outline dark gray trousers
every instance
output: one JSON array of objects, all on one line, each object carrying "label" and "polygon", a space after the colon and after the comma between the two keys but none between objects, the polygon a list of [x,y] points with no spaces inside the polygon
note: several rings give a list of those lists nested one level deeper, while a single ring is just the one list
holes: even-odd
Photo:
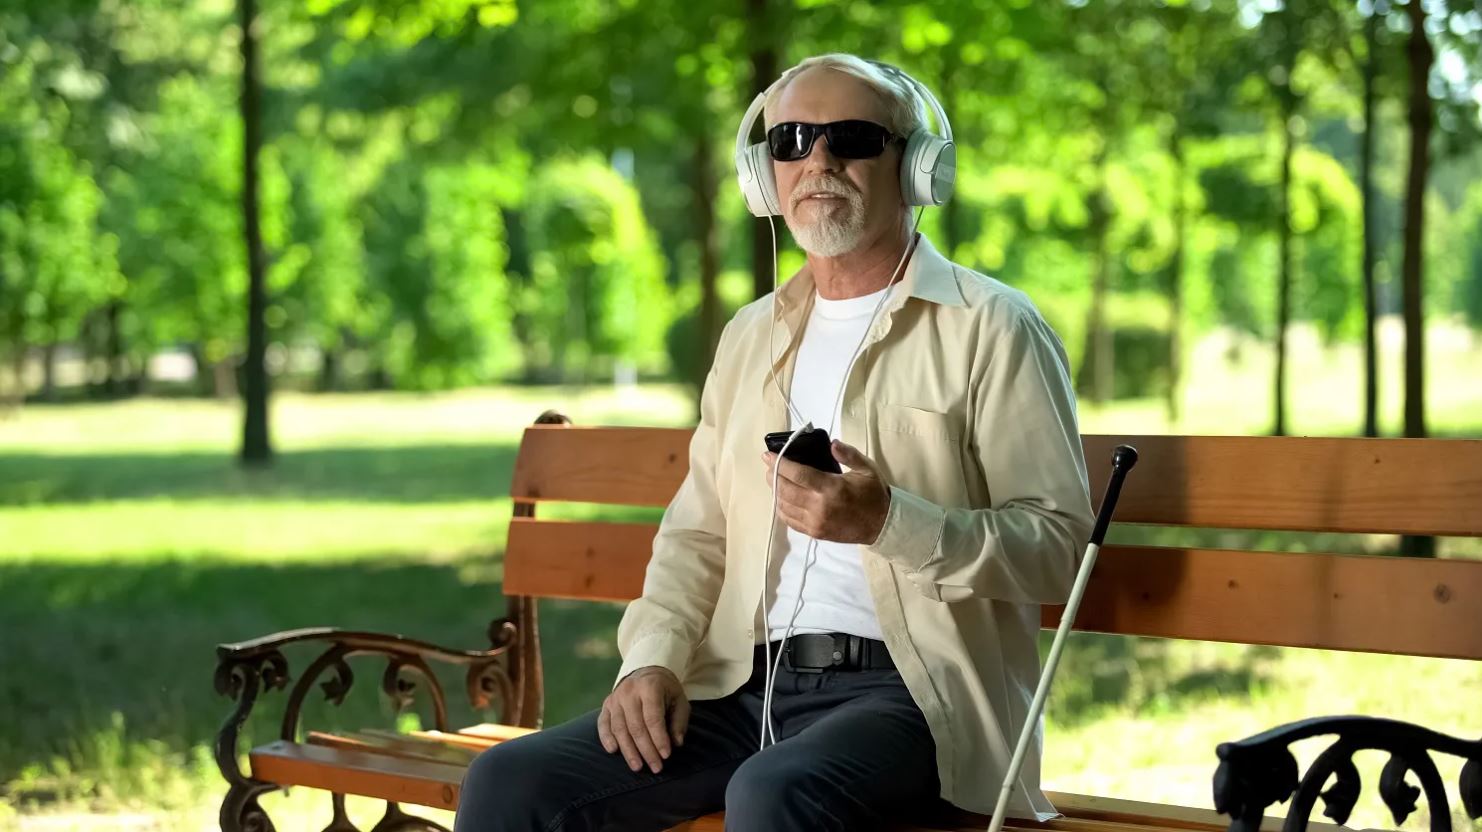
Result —
[{"label": "dark gray trousers", "polygon": [[675,747],[657,775],[646,767],[633,773],[621,754],[609,754],[600,744],[596,727],[598,711],[491,748],[474,760],[465,777],[454,832],[569,832],[575,830],[663,830],[685,820],[724,809],[726,830],[736,832],[789,832],[793,830],[858,830],[887,828],[891,822],[932,815],[947,804],[939,800],[934,744],[925,721],[896,670],[793,672],[780,668],[773,693],[773,724],[780,741],[758,752],[764,686],[763,651],[758,645],[752,676],[739,690],[723,699],[694,702],[684,745]]}]

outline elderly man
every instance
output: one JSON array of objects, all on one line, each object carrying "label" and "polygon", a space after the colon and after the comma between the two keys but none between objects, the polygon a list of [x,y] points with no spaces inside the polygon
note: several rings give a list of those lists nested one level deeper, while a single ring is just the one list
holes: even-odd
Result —
[{"label": "elderly man", "polygon": [[[903,138],[925,125],[920,97],[902,77],[851,55],[826,55],[801,62],[772,85],[765,110],[778,203],[808,262],[782,289],[741,309],[725,328],[702,395],[702,415],[691,442],[689,473],[663,516],[641,597],[629,606],[617,633],[624,665],[600,710],[491,749],[474,761],[465,781],[457,831],[661,829],[722,808],[733,830],[873,829],[947,801],[973,811],[990,812],[1037,680],[1040,604],[1064,602],[1093,520],[1064,347],[1023,293],[950,262],[914,231],[900,176]],[[827,429],[841,474],[764,453],[763,435],[806,423]],[[1011,808],[1020,814],[1053,812],[1039,790],[1037,749],[1024,768]],[[783,661],[768,692],[767,654]]]}]

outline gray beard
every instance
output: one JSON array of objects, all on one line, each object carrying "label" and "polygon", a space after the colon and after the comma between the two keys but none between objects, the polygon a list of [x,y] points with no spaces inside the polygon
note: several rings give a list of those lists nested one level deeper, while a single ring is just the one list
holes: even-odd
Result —
[{"label": "gray beard", "polygon": [[822,257],[836,257],[852,251],[862,242],[864,230],[864,213],[851,203],[842,218],[826,216],[809,223],[799,222],[790,217],[785,218],[787,225],[801,248],[809,254]]}]

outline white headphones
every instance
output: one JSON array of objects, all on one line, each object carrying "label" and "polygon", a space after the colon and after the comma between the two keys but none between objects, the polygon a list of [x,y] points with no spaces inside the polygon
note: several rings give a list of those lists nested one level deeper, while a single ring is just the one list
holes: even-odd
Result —
[{"label": "white headphones", "polygon": [[[923,85],[898,68],[878,61],[870,60],[870,64],[904,82],[917,91],[930,107],[945,137],[934,134],[923,125],[909,136],[901,159],[900,176],[902,195],[907,206],[942,205],[951,195],[955,179],[956,154],[950,122],[935,96]],[[767,95],[783,79],[779,78],[755,98],[744,115],[738,130],[735,148],[735,164],[739,184],[750,212],[757,217],[782,216],[782,209],[767,141],[747,145],[747,140],[756,121],[762,113]]]}]

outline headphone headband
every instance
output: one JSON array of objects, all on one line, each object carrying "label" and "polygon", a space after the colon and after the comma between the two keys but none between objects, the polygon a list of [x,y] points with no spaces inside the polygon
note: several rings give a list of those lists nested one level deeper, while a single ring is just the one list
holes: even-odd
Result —
[{"label": "headphone headband", "polygon": [[887,73],[895,76],[907,84],[925,101],[936,119],[943,138],[949,141],[953,140],[952,128],[945,112],[938,100],[930,90],[911,76],[897,67],[878,60],[868,59],[869,63]]},{"label": "headphone headband", "polygon": [[764,90],[756,96],[746,111],[739,126],[736,138],[735,153],[739,155],[745,150],[751,129],[764,108],[766,98],[770,93],[772,88],[779,82],[775,81]]},{"label": "headphone headband", "polygon": [[[866,58],[867,63],[895,79],[926,102],[943,134],[938,136],[922,125],[909,136],[901,160],[900,178],[903,197],[907,205],[941,205],[950,197],[955,179],[955,144],[949,119],[940,103],[927,87],[896,66]],[[767,97],[788,73],[784,73],[753,99],[739,124],[735,146],[735,159],[738,181],[749,209],[753,215],[760,217],[782,215],[770,154],[766,141],[748,145],[749,134],[763,112]]]}]

